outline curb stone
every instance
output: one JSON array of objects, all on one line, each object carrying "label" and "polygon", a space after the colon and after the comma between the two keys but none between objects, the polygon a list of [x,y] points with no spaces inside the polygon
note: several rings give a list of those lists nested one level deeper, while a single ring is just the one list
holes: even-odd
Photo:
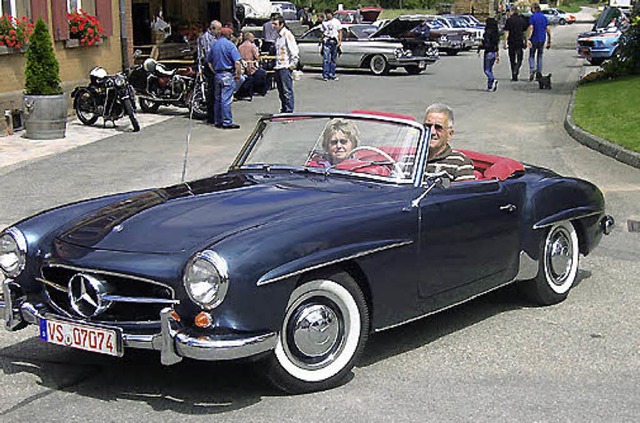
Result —
[{"label": "curb stone", "polygon": [[564,123],[564,127],[568,134],[577,141],[586,146],[615,159],[630,166],[640,169],[640,153],[629,150],[607,140],[587,132],[577,126],[574,122],[572,116],[577,88],[574,88],[569,104]]}]

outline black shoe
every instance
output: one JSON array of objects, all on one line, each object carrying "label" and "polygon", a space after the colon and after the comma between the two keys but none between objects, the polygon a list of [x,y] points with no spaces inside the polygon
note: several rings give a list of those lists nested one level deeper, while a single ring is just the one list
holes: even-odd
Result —
[{"label": "black shoe", "polygon": [[511,79],[512,82],[514,82],[518,81],[518,77],[517,75],[513,75]]},{"label": "black shoe", "polygon": [[529,77],[529,81],[532,82],[534,79],[536,75],[534,74],[536,73],[531,73]]},{"label": "black shoe", "polygon": [[218,128],[222,128],[223,126],[222,124],[214,123],[214,127]]},{"label": "black shoe", "polygon": [[222,129],[239,129],[240,127],[239,125],[235,124],[232,124],[228,125],[224,125],[223,124]]}]

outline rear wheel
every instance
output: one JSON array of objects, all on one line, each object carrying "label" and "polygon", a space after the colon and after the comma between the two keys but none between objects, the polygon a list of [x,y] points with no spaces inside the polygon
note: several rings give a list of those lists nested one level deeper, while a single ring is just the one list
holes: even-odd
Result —
[{"label": "rear wheel", "polygon": [[567,296],[569,291],[573,286],[577,278],[579,259],[579,248],[577,232],[570,222],[556,223],[548,230],[540,248],[539,269],[535,278],[521,283],[520,288],[522,293],[532,301],[540,305],[550,305],[563,301]]},{"label": "rear wheel", "polygon": [[459,50],[455,49],[448,49],[450,50],[446,50],[446,54],[450,56],[454,56],[458,54],[459,52]]},{"label": "rear wheel", "polygon": [[96,109],[97,109],[95,99],[91,92],[86,89],[82,89],[77,92],[74,101],[74,108],[79,120],[86,125],[93,125],[97,120],[99,116]]},{"label": "rear wheel", "polygon": [[368,308],[363,294],[356,282],[346,272],[339,272],[304,283],[295,289],[290,296],[276,349],[267,361],[266,374],[275,385],[289,393],[301,393],[327,389],[335,386],[350,372],[364,347],[368,336],[370,322]]},{"label": "rear wheel", "polygon": [[143,98],[140,97],[139,100],[140,108],[146,113],[156,113],[160,106],[160,103],[156,102]]},{"label": "rear wheel", "polygon": [[389,70],[389,66],[386,59],[383,55],[378,55],[372,56],[369,63],[369,67],[372,73],[376,75],[383,75],[387,74]]},{"label": "rear wheel", "polygon": [[605,60],[604,58],[590,58],[588,60],[590,64],[596,66],[600,66]]},{"label": "rear wheel", "polygon": [[408,74],[413,75],[417,75],[421,73],[423,69],[418,66],[414,65],[408,65],[404,67],[404,68]]},{"label": "rear wheel", "polygon": [[562,17],[559,21],[560,26],[561,25],[565,25],[566,24],[566,20],[563,18]]}]

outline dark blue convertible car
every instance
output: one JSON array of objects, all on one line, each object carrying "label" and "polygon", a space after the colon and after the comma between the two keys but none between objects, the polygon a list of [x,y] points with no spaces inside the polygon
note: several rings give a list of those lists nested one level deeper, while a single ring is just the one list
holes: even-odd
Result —
[{"label": "dark blue convertible car", "polygon": [[0,267],[4,275],[0,306],[8,331],[38,324],[40,338],[48,343],[121,357],[129,347],[160,351],[162,364],[171,365],[183,359],[218,360],[249,358],[262,361],[265,373],[278,387],[293,393],[325,389],[338,384],[355,365],[370,333],[385,330],[450,307],[514,282],[522,293],[540,305],[563,301],[576,281],[579,255],[587,256],[614,224],[606,214],[603,194],[594,184],[506,158],[467,151],[475,165],[476,181],[451,183],[448,173],[425,174],[429,129],[407,117],[362,111],[349,114],[293,114],[262,118],[227,173],[164,188],[112,195],[54,208],[22,221],[0,232]]}]

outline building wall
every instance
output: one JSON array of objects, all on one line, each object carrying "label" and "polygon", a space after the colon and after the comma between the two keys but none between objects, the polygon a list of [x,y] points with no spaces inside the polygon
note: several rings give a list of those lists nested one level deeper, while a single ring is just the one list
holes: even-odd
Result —
[{"label": "building wall", "polygon": [[[120,23],[119,0],[111,0],[112,8],[112,35],[97,46],[87,47],[72,47],[74,40],[54,41],[54,51],[60,65],[60,76],[63,90],[67,95],[67,101],[70,113],[72,104],[70,93],[73,88],[87,82],[89,71],[96,66],[104,67],[110,74],[122,70],[122,56],[120,40]],[[0,136],[6,134],[7,130],[4,115],[7,110],[22,109],[22,100],[24,85],[25,53],[14,53],[0,56],[0,109]],[[129,36],[130,64],[132,60],[131,0],[126,0],[127,32]],[[49,1],[48,26],[53,39],[51,5]]]}]

